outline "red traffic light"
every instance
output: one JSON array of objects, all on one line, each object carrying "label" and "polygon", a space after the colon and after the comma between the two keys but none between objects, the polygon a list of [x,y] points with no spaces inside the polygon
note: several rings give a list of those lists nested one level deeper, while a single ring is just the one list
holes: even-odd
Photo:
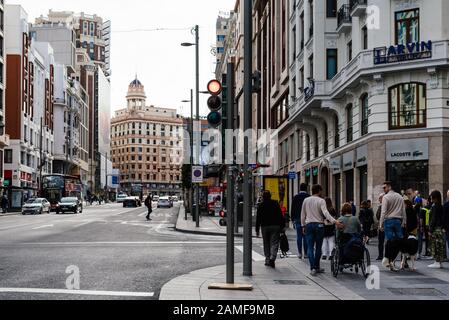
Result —
[{"label": "red traffic light", "polygon": [[219,95],[222,91],[222,87],[221,83],[217,80],[212,80],[208,83],[207,88],[208,92],[213,95]]}]

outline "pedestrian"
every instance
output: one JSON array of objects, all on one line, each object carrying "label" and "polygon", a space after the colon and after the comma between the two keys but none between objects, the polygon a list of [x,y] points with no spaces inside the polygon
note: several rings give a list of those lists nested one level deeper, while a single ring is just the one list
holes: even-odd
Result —
[{"label": "pedestrian", "polygon": [[431,194],[432,203],[433,203],[430,216],[429,233],[431,241],[431,252],[435,262],[434,264],[428,266],[429,268],[436,269],[443,269],[443,262],[447,259],[446,252],[446,241],[445,236],[446,232],[444,224],[444,209],[442,203],[442,194],[438,191],[433,191]]},{"label": "pedestrian", "polygon": [[351,200],[347,202],[350,203],[352,210],[352,215],[355,216],[357,215],[357,209],[355,205],[353,200]]},{"label": "pedestrian", "polygon": [[341,249],[345,248],[346,244],[355,236],[359,236],[362,231],[360,220],[356,217],[353,216],[352,211],[352,204],[346,202],[342,207],[341,217],[337,220],[345,227],[337,230],[336,235],[337,240],[338,244]]},{"label": "pedestrian", "polygon": [[416,259],[421,260],[423,257],[422,253],[423,251],[424,244],[425,238],[425,232],[424,234],[425,228],[426,210],[423,206],[423,199],[420,197],[416,197],[415,200],[415,204],[414,208],[416,217],[417,217],[418,227],[417,231],[418,247],[418,258]]},{"label": "pedestrian", "polygon": [[379,197],[379,206],[377,210],[376,217],[379,225],[378,228],[378,254],[379,254],[376,260],[378,261],[382,261],[384,257],[385,245],[385,233],[384,231],[380,229],[380,223],[382,207],[383,198],[385,194],[381,194]]},{"label": "pedestrian", "polygon": [[260,229],[262,229],[262,233],[265,259],[265,265],[274,268],[279,248],[280,235],[285,228],[285,223],[279,203],[271,198],[271,193],[268,191],[264,191],[263,195],[263,199],[257,210],[256,231],[257,237],[260,237]]},{"label": "pedestrian", "polygon": [[9,206],[9,202],[8,198],[5,193],[2,197],[1,201],[2,213],[7,213],[8,211]]},{"label": "pedestrian", "polygon": [[146,218],[148,222],[152,220],[150,216],[152,212],[152,195],[150,194],[146,197],[145,202],[145,206],[147,207],[148,211]]},{"label": "pedestrian", "polygon": [[[385,194],[382,205],[380,224],[380,229],[385,231],[385,237],[388,247],[388,242],[397,239],[403,239],[404,235],[403,230],[406,226],[407,220],[404,197],[394,191],[390,181],[385,182],[383,187]],[[384,258],[383,265],[387,267],[391,270],[394,270],[393,260],[391,262],[388,258]]]},{"label": "pedestrian", "polygon": [[433,205],[431,196],[429,196],[426,206],[424,206],[423,210],[424,230],[424,235],[426,247],[425,260],[430,259],[431,259],[431,247],[430,226],[430,222],[431,210]]},{"label": "pedestrian", "polygon": [[447,247],[449,251],[449,191],[447,191],[447,200],[444,205],[443,207],[444,211],[444,224],[446,232],[446,237]]},{"label": "pedestrian", "polygon": [[319,185],[314,185],[312,188],[312,196],[304,200],[301,217],[301,224],[307,240],[308,255],[312,277],[315,276],[319,273],[324,273],[325,270],[320,268],[320,263],[322,252],[322,248],[324,236],[324,220],[327,219],[331,224],[335,224],[339,228],[344,226],[334,218],[332,216],[327,209],[326,202],[322,197],[323,188]]},{"label": "pedestrian", "polygon": [[[330,260],[332,255],[335,248],[335,226],[330,221],[326,219],[325,221],[324,234],[323,246],[322,247],[323,256],[322,260]],[[325,198],[327,209],[333,218],[338,219],[338,214],[334,207],[331,199],[329,198]]]},{"label": "pedestrian", "polygon": [[359,215],[359,220],[362,226],[362,231],[364,242],[365,244],[369,244],[369,241],[371,236],[371,232],[374,222],[374,213],[372,209],[370,209],[369,204],[366,200],[361,203],[361,209]]},{"label": "pedestrian", "polygon": [[[297,236],[298,258],[301,259],[303,258],[303,252],[306,259],[307,259],[307,242],[303,233],[303,229],[301,223],[301,217],[302,207],[304,200],[311,196],[307,192],[307,184],[300,184],[300,190],[299,194],[294,197],[292,204],[291,214],[293,225],[296,230]],[[304,252],[303,250],[304,247]]]},{"label": "pedestrian", "polygon": [[407,199],[407,200],[403,201],[405,202],[406,210],[407,221],[405,233],[405,239],[409,239],[407,238],[412,235],[417,237],[419,223],[418,222],[418,217],[417,217],[415,209],[414,209],[412,200]]}]

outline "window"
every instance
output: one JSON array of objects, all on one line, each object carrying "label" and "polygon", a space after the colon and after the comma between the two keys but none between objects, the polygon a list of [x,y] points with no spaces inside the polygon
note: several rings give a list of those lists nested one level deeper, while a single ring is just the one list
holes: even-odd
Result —
[{"label": "window", "polygon": [[338,67],[337,63],[338,59],[337,53],[337,49],[327,49],[327,80],[331,80],[337,73],[338,71]]},{"label": "window", "polygon": [[368,134],[369,127],[368,129],[369,122],[368,117],[369,117],[368,94],[367,95],[366,93],[362,95],[360,101],[361,104],[362,120],[361,124],[362,128],[361,132],[362,136]]},{"label": "window", "polygon": [[10,149],[8,149],[4,151],[4,162],[8,164],[14,163],[13,162],[13,151]]},{"label": "window", "polygon": [[327,12],[327,18],[336,18],[337,16],[337,0],[327,0],[327,6],[326,4]]},{"label": "window", "polygon": [[396,41],[396,45],[400,44],[405,45],[409,43],[414,43],[419,42],[420,35],[419,28],[419,9],[415,9],[411,10],[403,11],[396,13],[395,18],[396,23],[395,25]]},{"label": "window", "polygon": [[353,106],[354,105],[350,104],[346,107],[347,133],[347,143],[349,143],[353,141]]},{"label": "window", "polygon": [[310,71],[309,76],[310,78],[314,78],[314,63],[313,56],[312,54],[309,58],[309,65]]},{"label": "window", "polygon": [[339,125],[340,127],[338,116],[336,115],[335,114],[334,125],[335,130],[334,135],[334,144],[335,148],[339,148],[340,144],[340,130]]},{"label": "window", "polygon": [[348,62],[352,61],[352,48],[353,50],[352,44],[352,40],[348,42],[347,46],[347,50]]},{"label": "window", "polygon": [[362,48],[363,50],[367,50],[368,48],[368,31],[367,26],[364,26],[362,29]]},{"label": "window", "polygon": [[426,127],[427,117],[427,106],[426,85],[421,83],[407,83],[405,84],[400,84],[389,89],[389,110],[390,128],[391,130],[405,128],[409,128]]}]

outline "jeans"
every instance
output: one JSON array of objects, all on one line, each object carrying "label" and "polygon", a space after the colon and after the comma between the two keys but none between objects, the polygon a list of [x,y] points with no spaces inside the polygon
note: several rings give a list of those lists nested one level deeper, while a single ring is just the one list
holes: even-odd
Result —
[{"label": "jeans", "polygon": [[[446,231],[446,237],[447,247],[449,251],[449,231]],[[449,255],[448,256],[449,258]]]},{"label": "jeans", "polygon": [[387,219],[389,220],[385,220],[384,224],[385,236],[386,240],[389,241],[393,239],[404,239],[402,225],[402,220],[398,219]]},{"label": "jeans", "polygon": [[[304,253],[307,254],[307,242],[303,233],[302,227],[300,221],[294,221],[295,226],[297,234],[297,240],[298,254],[301,255]],[[304,252],[303,250],[304,247]]]},{"label": "jeans", "polygon": [[424,237],[424,233],[419,230],[418,233],[418,255],[420,256],[422,255],[423,247]]},{"label": "jeans", "polygon": [[325,256],[329,258],[332,256],[332,253],[335,248],[335,236],[331,236],[333,237],[328,237],[324,238],[323,243],[322,250],[323,256]]},{"label": "jeans", "polygon": [[280,238],[281,228],[280,226],[265,226],[267,227],[262,227],[262,233],[264,250],[264,254],[267,262],[276,260],[279,249]]},{"label": "jeans", "polygon": [[324,224],[318,223],[311,223],[306,226],[306,235],[308,251],[308,256],[311,270],[320,270],[320,262],[322,254],[322,248],[324,237]]},{"label": "jeans", "polygon": [[385,242],[385,232],[383,231],[379,231],[378,238],[378,248],[379,256],[380,258],[384,258]]}]

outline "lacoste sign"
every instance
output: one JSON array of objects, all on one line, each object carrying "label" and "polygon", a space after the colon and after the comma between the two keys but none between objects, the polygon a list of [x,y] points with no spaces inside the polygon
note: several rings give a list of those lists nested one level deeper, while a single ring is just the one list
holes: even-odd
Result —
[{"label": "lacoste sign", "polygon": [[422,139],[396,140],[392,141],[387,141],[386,148],[386,162],[392,162],[412,161],[429,160],[429,141],[426,137]]}]

